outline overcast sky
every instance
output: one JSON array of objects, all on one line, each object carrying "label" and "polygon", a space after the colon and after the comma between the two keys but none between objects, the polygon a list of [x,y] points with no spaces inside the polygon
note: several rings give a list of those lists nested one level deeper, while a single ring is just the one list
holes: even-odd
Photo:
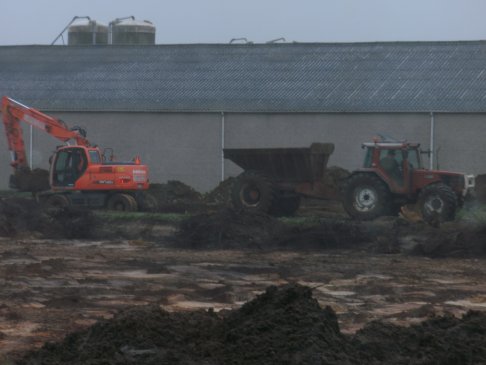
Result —
[{"label": "overcast sky", "polygon": [[158,0],[3,0],[0,10],[0,45],[25,44],[50,44],[74,16],[88,16],[106,24],[115,18],[134,15],[138,20],[151,20],[157,28],[156,43],[227,43],[233,38],[245,37],[252,42],[259,43],[282,37],[287,41],[312,42],[342,42],[428,40],[471,40],[486,39],[486,0],[292,0],[174,0],[170,1]]}]

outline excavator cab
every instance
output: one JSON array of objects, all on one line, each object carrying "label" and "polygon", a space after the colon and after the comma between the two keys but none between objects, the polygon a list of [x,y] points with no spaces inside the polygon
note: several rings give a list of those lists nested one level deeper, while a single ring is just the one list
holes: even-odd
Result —
[{"label": "excavator cab", "polygon": [[74,147],[62,148],[57,151],[53,160],[52,171],[52,186],[61,187],[73,187],[76,181],[82,176],[86,169],[88,164],[88,157],[86,154],[86,149],[78,146]]}]

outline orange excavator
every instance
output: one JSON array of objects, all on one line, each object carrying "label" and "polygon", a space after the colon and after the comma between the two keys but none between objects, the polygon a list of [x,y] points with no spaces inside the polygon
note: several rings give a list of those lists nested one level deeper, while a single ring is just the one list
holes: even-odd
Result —
[{"label": "orange excavator", "polygon": [[[132,162],[115,162],[110,158],[106,158],[98,146],[93,145],[87,140],[85,130],[79,127],[70,128],[62,121],[5,96],[2,99],[2,114],[11,157],[11,162],[14,172],[10,179],[10,187],[22,191],[29,191],[35,193],[39,200],[52,207],[62,208],[70,205],[94,207],[105,207],[109,209],[124,211],[136,211],[147,205],[145,190],[149,189],[148,170],[147,166],[141,164],[139,157],[135,157]],[[21,123],[22,121],[47,133],[64,143],[63,147],[59,145],[50,160],[50,172],[38,169],[31,170],[28,164]]]}]

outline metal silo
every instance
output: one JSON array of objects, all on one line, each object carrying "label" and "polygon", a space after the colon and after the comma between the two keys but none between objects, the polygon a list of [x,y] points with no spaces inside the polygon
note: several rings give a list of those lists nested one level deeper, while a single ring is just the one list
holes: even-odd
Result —
[{"label": "metal silo", "polygon": [[108,26],[88,18],[75,20],[69,27],[68,32],[68,45],[104,45],[108,44]]},{"label": "metal silo", "polygon": [[132,16],[127,18],[120,19],[116,19],[110,23],[111,39],[111,44],[116,45],[151,45],[155,44],[155,35],[156,27],[149,21],[145,20],[141,21],[137,20]]}]

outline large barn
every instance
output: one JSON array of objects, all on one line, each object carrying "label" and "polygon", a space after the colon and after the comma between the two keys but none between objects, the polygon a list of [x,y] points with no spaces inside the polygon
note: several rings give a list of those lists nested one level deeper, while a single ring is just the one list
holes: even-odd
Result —
[{"label": "large barn", "polygon": [[[397,42],[329,44],[319,43],[241,44],[213,44],[102,46],[0,46],[0,93],[62,119],[70,126],[79,125],[87,128],[89,140],[104,147],[112,147],[118,159],[127,160],[138,154],[150,168],[152,182],[179,180],[204,192],[217,185],[220,180],[240,172],[236,166],[222,158],[222,148],[259,147],[307,147],[313,142],[334,142],[336,147],[329,163],[349,169],[358,168],[362,159],[361,143],[379,134],[422,143],[423,149],[434,149],[434,166],[476,174],[486,172],[486,143],[486,41],[463,42]],[[35,130],[30,141],[30,129],[25,130],[28,151],[33,167],[47,168],[49,156],[59,142]],[[0,189],[6,189],[10,172],[6,138],[0,138]],[[425,165],[431,163],[425,155]]]}]

